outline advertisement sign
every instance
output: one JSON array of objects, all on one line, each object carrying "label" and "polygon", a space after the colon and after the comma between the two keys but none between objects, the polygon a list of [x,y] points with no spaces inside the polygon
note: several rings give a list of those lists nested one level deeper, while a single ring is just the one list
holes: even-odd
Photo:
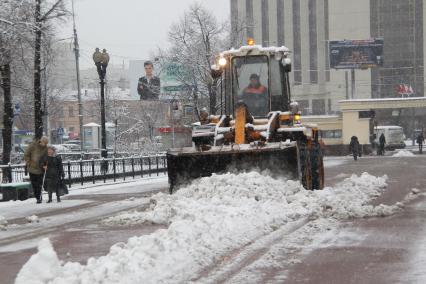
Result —
[{"label": "advertisement sign", "polygon": [[383,64],[383,48],[384,42],[382,38],[375,38],[377,39],[359,40],[350,40],[330,41],[329,44],[330,68],[339,69],[365,69],[384,65]]},{"label": "advertisement sign", "polygon": [[168,99],[180,98],[181,93],[186,93],[191,90],[191,86],[188,86],[182,83],[182,79],[187,75],[183,66],[174,62],[164,63],[160,78],[162,82],[162,93],[165,98]]}]

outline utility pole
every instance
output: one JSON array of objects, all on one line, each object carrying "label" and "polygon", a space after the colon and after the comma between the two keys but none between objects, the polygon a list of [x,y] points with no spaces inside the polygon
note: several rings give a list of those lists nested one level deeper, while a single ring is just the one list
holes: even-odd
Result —
[{"label": "utility pole", "polygon": [[345,74],[345,84],[346,96],[346,100],[349,100],[349,95],[348,80],[348,72],[346,69]]},{"label": "utility pole", "polygon": [[74,0],[72,0],[72,7],[73,21],[74,43],[75,60],[76,64],[77,87],[78,95],[78,105],[79,127],[80,147],[80,151],[83,152],[83,113],[82,104],[81,93],[80,82],[79,61],[79,47],[76,28],[75,21],[74,4]]},{"label": "utility pole", "polygon": [[351,70],[351,99],[355,99],[355,70],[353,67]]},{"label": "utility pole", "polygon": [[[417,67],[417,60],[416,55],[417,57],[416,50],[416,15],[415,4],[410,2],[410,12],[412,12],[412,14],[413,20],[411,21],[413,24],[413,39],[412,43],[413,49],[413,81],[415,90],[417,90],[417,77],[416,79],[417,73],[416,71]],[[412,108],[411,116],[412,140],[412,146],[416,145],[415,144],[415,108]]]}]

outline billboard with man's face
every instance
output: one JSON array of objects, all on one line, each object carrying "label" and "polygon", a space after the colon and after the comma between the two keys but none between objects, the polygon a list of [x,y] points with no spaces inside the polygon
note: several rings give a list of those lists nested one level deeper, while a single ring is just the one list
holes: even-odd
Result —
[{"label": "billboard with man's face", "polygon": [[339,69],[365,69],[383,65],[383,47],[384,41],[380,37],[379,39],[359,40],[351,40],[331,41],[329,42],[330,58],[330,68]]}]

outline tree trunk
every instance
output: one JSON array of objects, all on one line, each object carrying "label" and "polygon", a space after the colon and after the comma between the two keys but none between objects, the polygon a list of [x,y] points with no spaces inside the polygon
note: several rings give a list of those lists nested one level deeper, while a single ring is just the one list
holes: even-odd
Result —
[{"label": "tree trunk", "polygon": [[[13,116],[13,112],[11,94],[11,87],[10,83],[11,81],[11,77],[10,64],[7,64],[0,66],[0,83],[3,91],[4,97],[4,103],[3,126],[3,147],[2,164],[7,165],[10,161],[10,156],[12,148],[12,138]],[[7,167],[3,172],[4,179],[8,181],[8,182],[12,182],[11,172]]]},{"label": "tree trunk", "polygon": [[35,32],[35,45],[34,68],[34,117],[35,129],[34,127],[35,138],[38,139],[42,137],[43,133],[43,124],[42,115],[43,115],[41,107],[42,106],[41,73],[41,45],[42,33],[41,29],[42,25],[41,14],[41,0],[36,0],[35,17],[35,23],[36,27]]},{"label": "tree trunk", "polygon": [[208,85],[209,95],[210,110],[210,114],[217,114],[217,88],[218,80],[216,79],[212,79],[213,83]]}]

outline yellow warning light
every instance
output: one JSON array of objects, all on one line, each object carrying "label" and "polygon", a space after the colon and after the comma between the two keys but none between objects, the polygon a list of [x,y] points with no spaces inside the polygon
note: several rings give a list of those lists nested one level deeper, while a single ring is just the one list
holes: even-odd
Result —
[{"label": "yellow warning light", "polygon": [[254,39],[253,38],[249,38],[247,39],[247,43],[249,46],[253,46],[255,43]]},{"label": "yellow warning light", "polygon": [[294,117],[294,121],[300,121],[301,117],[301,115],[299,114],[295,114]]}]

